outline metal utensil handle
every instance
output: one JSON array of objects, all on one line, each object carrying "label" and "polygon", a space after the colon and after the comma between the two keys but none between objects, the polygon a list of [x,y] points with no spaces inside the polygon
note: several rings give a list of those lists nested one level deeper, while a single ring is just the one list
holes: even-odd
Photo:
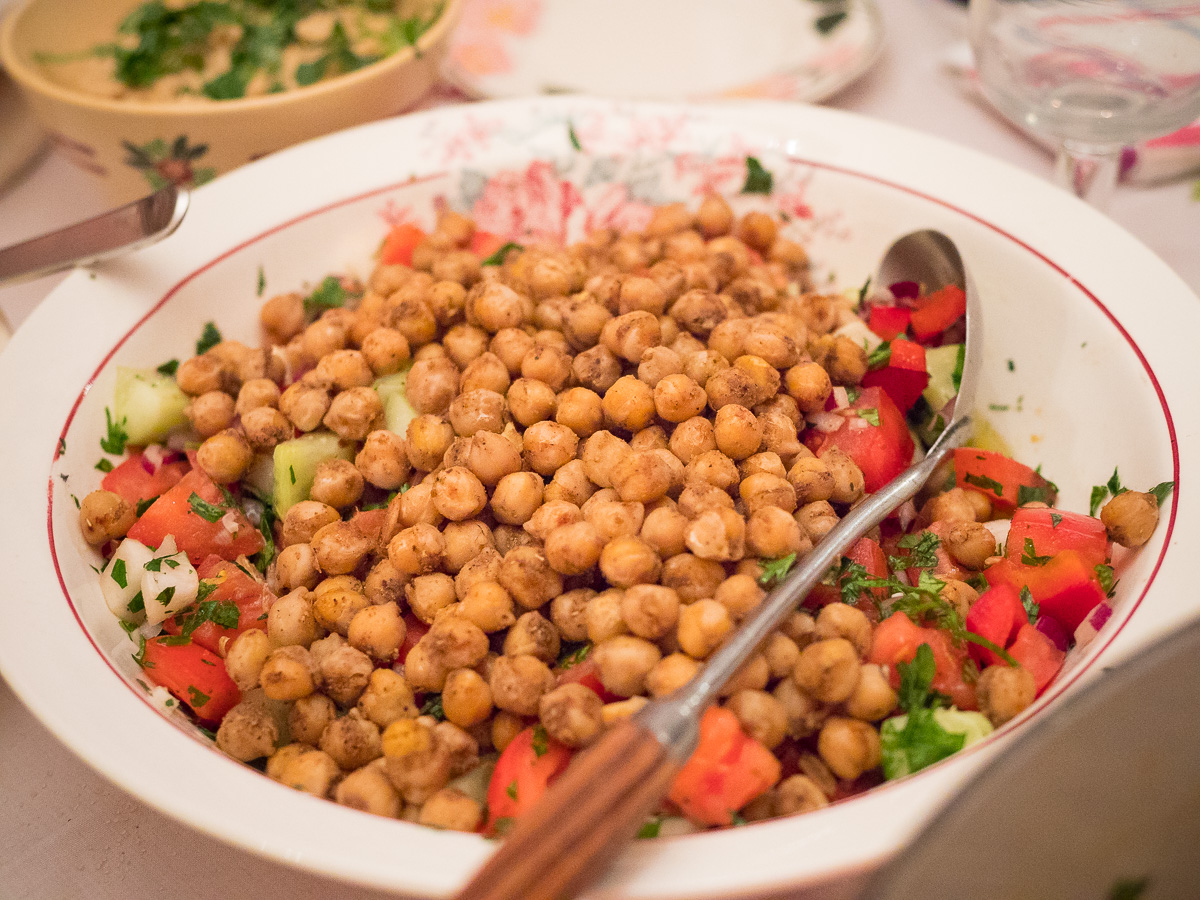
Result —
[{"label": "metal utensil handle", "polygon": [[728,642],[712,656],[692,681],[668,697],[650,704],[637,715],[637,721],[654,735],[679,758],[687,758],[697,741],[699,713],[712,702],[749,655],[790,612],[796,609],[811,588],[820,581],[842,554],[849,543],[886,518],[896,507],[915,496],[951,451],[965,442],[970,430],[971,416],[963,415],[948,426],[922,461],[907,470],[853,509],[833,528],[739,628]]}]

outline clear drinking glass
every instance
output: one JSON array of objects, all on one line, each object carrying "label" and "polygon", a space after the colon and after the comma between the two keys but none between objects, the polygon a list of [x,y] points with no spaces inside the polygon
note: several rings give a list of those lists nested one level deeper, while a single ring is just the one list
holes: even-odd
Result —
[{"label": "clear drinking glass", "polygon": [[1105,206],[1115,186],[1123,146],[1171,132],[1200,117],[1200,3],[1180,0],[971,0],[971,38],[982,88],[989,100],[1010,119],[1060,142],[1056,171],[1060,183],[1096,206]]}]

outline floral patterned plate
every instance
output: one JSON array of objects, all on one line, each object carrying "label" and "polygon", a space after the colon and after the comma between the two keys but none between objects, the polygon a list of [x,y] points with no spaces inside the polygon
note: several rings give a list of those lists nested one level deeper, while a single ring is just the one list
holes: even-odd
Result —
[{"label": "floral patterned plate", "polygon": [[822,101],[866,72],[878,56],[883,34],[881,18],[873,0],[710,0],[702,4],[681,0],[468,0],[448,58],[445,74],[472,96],[497,98],[546,93],[578,93],[638,99],[710,100],[733,98],[753,98],[811,102]]}]

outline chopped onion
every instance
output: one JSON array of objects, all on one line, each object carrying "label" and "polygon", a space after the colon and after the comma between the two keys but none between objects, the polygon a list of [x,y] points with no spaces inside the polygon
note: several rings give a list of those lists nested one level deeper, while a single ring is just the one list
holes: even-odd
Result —
[{"label": "chopped onion", "polygon": [[164,462],[165,458],[164,448],[160,445],[156,444],[149,444],[143,450],[143,465],[149,474],[153,475],[157,473]]},{"label": "chopped onion", "polygon": [[834,412],[817,412],[807,414],[808,420],[814,429],[822,433],[831,433],[837,431],[845,420],[844,417]]},{"label": "chopped onion", "polygon": [[1011,524],[1011,519],[999,519],[984,523],[984,527],[988,529],[996,540],[997,544],[1002,545],[1006,544]]},{"label": "chopped onion", "polygon": [[1035,624],[1036,629],[1050,639],[1059,650],[1065,652],[1069,646],[1069,638],[1065,630],[1058,620],[1048,615],[1040,615]]},{"label": "chopped onion", "polygon": [[1097,605],[1077,628],[1074,635],[1075,644],[1079,648],[1086,646],[1093,640],[1112,615],[1112,608],[1106,600]]},{"label": "chopped onion", "polygon": [[889,289],[894,297],[898,300],[911,299],[917,299],[920,295],[920,284],[914,281],[899,281],[889,285]]},{"label": "chopped onion", "polygon": [[222,528],[231,538],[236,538],[240,525],[234,510],[228,510],[219,521]]},{"label": "chopped onion", "polygon": [[188,445],[190,442],[189,432],[186,430],[176,430],[169,435],[167,441],[167,447],[181,454],[188,449]]},{"label": "chopped onion", "polygon": [[835,386],[832,390],[832,397],[835,409],[844,408],[849,407],[850,403],[847,390],[844,386]]},{"label": "chopped onion", "polygon": [[917,515],[917,510],[914,501],[910,499],[901,505],[896,511],[897,516],[902,530],[906,532],[911,524],[915,519]]},{"label": "chopped onion", "polygon": [[263,504],[252,498],[246,497],[242,502],[244,512],[248,520],[257,527],[259,526],[261,521],[264,510]]}]

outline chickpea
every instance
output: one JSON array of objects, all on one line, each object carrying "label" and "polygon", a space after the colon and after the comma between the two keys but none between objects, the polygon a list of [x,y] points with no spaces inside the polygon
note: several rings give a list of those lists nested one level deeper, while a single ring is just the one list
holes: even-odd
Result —
[{"label": "chickpea", "polygon": [[718,195],[709,194],[702,201],[696,215],[697,226],[704,237],[709,239],[728,234],[732,227],[734,219],[732,210],[726,200]]},{"label": "chickpea", "polygon": [[741,690],[731,695],[725,706],[735,714],[746,733],[769,749],[775,749],[787,735],[787,714],[782,704],[770,694],[761,690]]},{"label": "chickpea", "polygon": [[1001,665],[992,665],[984,669],[976,685],[976,690],[979,708],[994,726],[999,727],[1014,718],[1031,705],[1036,695],[1036,681],[1026,668],[1013,668]]},{"label": "chickpea", "polygon": [[367,685],[358,699],[356,708],[360,714],[371,721],[380,728],[386,728],[399,719],[415,719],[419,712],[414,699],[413,691],[403,677],[390,669],[375,669],[370,675]]},{"label": "chickpea", "polygon": [[355,710],[351,710],[346,716],[337,718],[330,722],[320,737],[319,749],[329,754],[340,767],[346,770],[355,770],[382,756],[382,746],[379,728],[372,722],[361,717]]},{"label": "chickpea", "polygon": [[197,452],[196,458],[198,466],[211,478],[218,483],[231,483],[240,479],[245,473],[253,458],[253,451],[246,439],[238,431],[228,429],[204,440]]},{"label": "chickpea", "polygon": [[402,332],[392,328],[378,327],[370,331],[363,340],[361,350],[363,358],[375,376],[380,377],[400,372],[411,357],[410,345]]},{"label": "chickpea", "polygon": [[539,702],[539,718],[549,735],[559,742],[571,747],[583,747],[593,742],[600,734],[604,725],[602,715],[603,703],[595,692],[581,684],[567,683],[555,688],[542,696]]},{"label": "chickpea", "polygon": [[544,497],[546,502],[568,502],[578,506],[587,500],[598,488],[588,477],[582,460],[576,459],[561,467],[555,474],[551,482],[546,488]]},{"label": "chickpea", "polygon": [[334,799],[341,805],[382,816],[396,818],[400,815],[402,804],[400,796],[392,785],[383,769],[375,766],[366,766],[350,773],[337,786],[334,791]]},{"label": "chickpea", "polygon": [[1158,500],[1154,494],[1126,490],[1113,497],[1102,507],[1100,517],[1106,528],[1108,537],[1117,544],[1132,549],[1142,546],[1149,540],[1157,525],[1159,509]]},{"label": "chickpea", "polygon": [[621,617],[635,636],[652,640],[658,640],[674,630],[680,616],[680,601],[677,592],[670,588],[648,584],[641,584],[628,587],[621,599]]},{"label": "chickpea", "polygon": [[313,665],[309,652],[301,646],[285,646],[272,651],[260,672],[259,679],[264,692],[268,698],[275,700],[295,700],[313,693],[315,687]]},{"label": "chickpea", "polygon": [[786,513],[792,513],[796,508],[796,500],[795,491],[791,484],[783,477],[765,472],[758,472],[744,477],[739,487],[739,493],[748,511],[752,514],[769,507],[778,509]]},{"label": "chickpea", "polygon": [[442,415],[446,413],[458,390],[460,375],[458,368],[448,357],[427,357],[416,360],[410,370],[406,384],[406,396],[412,406],[418,413]]},{"label": "chickpea", "polygon": [[628,635],[618,635],[597,643],[591,654],[598,668],[598,675],[606,690],[623,697],[631,697],[644,693],[646,677],[661,658],[661,651],[652,643],[644,639]]},{"label": "chickpea", "polygon": [[701,288],[688,290],[673,303],[669,313],[682,329],[701,339],[707,338],[714,328],[727,318],[728,312],[723,302],[713,291]]},{"label": "chickpea", "polygon": [[846,712],[855,719],[873,722],[879,721],[892,713],[897,704],[897,693],[893,690],[880,666],[873,664],[865,664],[861,667],[858,681],[852,693],[845,703]]},{"label": "chickpea", "polygon": [[714,599],[724,607],[733,621],[740,621],[758,607],[766,593],[753,576],[742,573],[731,576],[723,581],[715,592]]},{"label": "chickpea", "polygon": [[474,799],[456,788],[443,788],[432,795],[422,806],[417,820],[419,824],[438,829],[471,833],[478,830],[483,819],[483,807]]},{"label": "chickpea", "polygon": [[244,700],[228,711],[222,720],[216,736],[216,743],[223,752],[237,760],[245,762],[271,755],[279,738],[278,727],[267,709],[262,704]]},{"label": "chickpea", "polygon": [[704,598],[711,598],[726,577],[724,568],[718,561],[702,559],[686,551],[672,557],[664,562],[661,583],[676,590],[682,602],[686,604]]},{"label": "chickpea", "polygon": [[350,646],[339,635],[335,634],[311,644],[312,657],[316,662],[325,693],[338,704],[346,707],[354,705],[366,689],[375,666],[367,655]]},{"label": "chickpea", "polygon": [[670,489],[673,481],[672,470],[665,457],[659,450],[631,452],[618,461],[611,470],[610,478],[622,501],[648,503],[666,495]]},{"label": "chickpea", "polygon": [[938,594],[946,601],[952,605],[964,620],[968,614],[972,606],[980,595],[972,586],[958,579],[940,576],[945,584]]},{"label": "chickpea", "polygon": [[572,358],[564,349],[543,343],[536,343],[533,350],[523,361],[521,367],[521,377],[543,382],[557,393],[565,388],[571,374]]},{"label": "chickpea", "polygon": [[783,678],[790,674],[799,658],[800,649],[796,642],[781,632],[773,632],[763,646],[762,653],[767,663],[771,680]]},{"label": "chickpea", "polygon": [[607,420],[617,427],[630,431],[639,431],[651,423],[656,411],[652,390],[634,376],[625,376],[619,379],[604,393],[602,408]]},{"label": "chickpea", "polygon": [[881,764],[881,749],[879,732],[868,723],[853,718],[831,717],[823,726],[818,737],[818,751],[821,758],[836,776],[843,779],[852,780]]},{"label": "chickpea", "polygon": [[822,501],[814,501],[801,507],[795,515],[796,520],[812,543],[817,543],[837,524],[838,518],[836,512],[828,502]]},{"label": "chickpea", "polygon": [[598,302],[591,300],[574,301],[573,299],[563,320],[563,333],[574,350],[581,350],[594,346],[598,341],[604,326],[613,317],[608,309]]},{"label": "chickpea", "polygon": [[327,754],[321,750],[309,749],[290,758],[279,770],[278,779],[281,783],[298,790],[320,797],[328,797],[331,791],[341,778],[342,773],[336,762]]},{"label": "chickpea", "polygon": [[541,697],[554,687],[554,677],[544,662],[532,656],[500,656],[494,663],[489,680],[494,702],[497,708],[522,716],[532,716],[537,714]]},{"label": "chickpea", "polygon": [[442,704],[447,720],[462,728],[470,728],[488,720],[494,710],[491,689],[485,679],[472,668],[455,669],[448,675],[442,694]]},{"label": "chickpea", "polygon": [[553,476],[557,469],[575,457],[579,437],[569,428],[556,422],[542,421],[527,427],[524,436],[524,459],[534,471],[543,476]]},{"label": "chickpea", "polygon": [[409,424],[406,432],[405,449],[408,459],[413,466],[420,470],[431,471],[439,466],[454,437],[453,428],[447,421],[437,416],[429,415],[421,415],[412,420]]},{"label": "chickpea", "polygon": [[246,692],[259,686],[259,673],[272,649],[270,641],[265,631],[253,627],[241,633],[227,647],[225,663],[227,672],[241,691]]},{"label": "chickpea", "polygon": [[297,700],[292,704],[287,716],[288,728],[292,740],[315,746],[328,726],[337,716],[337,707],[330,698],[320,693],[314,693]]},{"label": "chickpea", "polygon": [[814,780],[804,775],[797,774],[784,779],[777,787],[773,803],[773,811],[776,816],[798,815],[826,807],[829,803],[828,797]]},{"label": "chickpea", "polygon": [[656,698],[666,696],[690,681],[700,669],[700,663],[683,653],[676,652],[662,658],[646,676],[645,685],[649,695]]},{"label": "chickpea", "polygon": [[322,527],[313,537],[310,544],[315,554],[317,562],[323,572],[334,575],[352,572],[374,551],[376,544],[375,539],[363,533],[355,523],[339,521]]},{"label": "chickpea", "polygon": [[404,589],[406,602],[414,615],[423,622],[431,625],[437,618],[440,611],[452,605],[457,600],[453,579],[443,573],[437,572],[416,577]]},{"label": "chickpea", "polygon": [[834,503],[847,504],[854,503],[864,495],[865,483],[862,471],[848,455],[836,447],[831,447],[821,451],[819,460],[824,463],[833,478],[833,488],[829,500]]},{"label": "chickpea", "polygon": [[[465,393],[477,390],[486,390],[505,395],[511,386],[511,379],[506,365],[495,354],[484,350],[466,365],[460,377],[460,392]],[[483,335],[485,348],[487,344],[487,335]]]},{"label": "chickpea", "polygon": [[525,524],[522,529],[528,534],[539,541],[544,542],[555,529],[582,521],[582,515],[579,509],[575,504],[559,500],[550,500],[541,505]]},{"label": "chickpea", "polygon": [[581,575],[592,569],[600,559],[604,544],[604,539],[593,525],[587,522],[577,522],[557,527],[546,536],[544,551],[548,563],[555,571],[565,575]]},{"label": "chickpea", "polygon": [[[240,420],[246,442],[255,450],[262,452],[271,450],[277,445],[291,439],[294,434],[294,428],[290,421],[278,410],[270,407],[259,407],[244,414]],[[219,435],[209,439],[215,440]]]},{"label": "chickpea", "polygon": [[136,520],[136,513],[132,505],[118,494],[104,490],[97,490],[86,495],[80,504],[79,518],[81,529],[86,541],[93,546],[99,546],[124,537]]},{"label": "chickpea", "polygon": [[487,503],[487,493],[482,483],[469,469],[459,466],[454,466],[437,473],[434,483],[432,496],[434,505],[440,514],[454,521],[462,521],[478,514]]},{"label": "chickpea", "polygon": [[686,481],[693,486],[698,482],[704,482],[725,492],[738,483],[739,475],[736,465],[732,460],[719,450],[710,450],[693,457],[686,467]]},{"label": "chickpea", "polygon": [[[668,347],[660,345],[647,349],[638,363],[637,376],[641,381],[653,389],[665,379],[673,375],[682,374],[683,369],[682,360],[678,353]],[[668,327],[677,327],[672,319],[664,317],[660,322],[660,332],[663,327],[663,322],[670,323]]]},{"label": "chickpea", "polygon": [[352,506],[361,498],[364,486],[364,478],[355,465],[344,459],[336,458],[323,461],[316,469],[312,486],[309,493],[311,499],[335,508],[342,508]]},{"label": "chickpea", "polygon": [[678,629],[678,640],[680,648],[690,656],[696,659],[704,659],[718,647],[734,625],[726,607],[715,600],[701,599],[683,607],[680,611]]},{"label": "chickpea", "polygon": [[295,293],[288,293],[274,296],[267,300],[260,312],[260,321],[272,340],[278,343],[285,343],[304,329],[306,320],[302,295]]},{"label": "chickpea", "polygon": [[355,458],[354,465],[363,480],[384,490],[396,490],[407,482],[412,472],[404,439],[388,430],[376,430],[368,434],[362,448]]},{"label": "chickpea", "polygon": [[836,485],[833,473],[825,461],[819,458],[801,456],[794,464],[787,474],[787,478],[795,490],[798,503],[805,505],[818,501],[829,501],[833,496]]},{"label": "chickpea", "polygon": [[325,425],[345,440],[361,441],[370,433],[376,420],[382,418],[383,408],[378,395],[374,390],[368,387],[354,387],[337,394],[330,403],[329,409],[322,420]]},{"label": "chickpea", "polygon": [[636,536],[621,536],[610,541],[602,550],[599,561],[600,570],[610,584],[620,587],[629,587],[636,584],[651,584],[658,580],[662,567],[662,561],[650,546]]},{"label": "chickpea", "polygon": [[447,416],[457,435],[469,437],[479,431],[487,431],[499,433],[504,428],[506,404],[504,397],[495,391],[487,390],[474,390],[458,395],[450,404]]},{"label": "chickpea", "polygon": [[707,452],[716,450],[716,442],[712,423],[700,416],[694,416],[677,425],[670,438],[669,447],[672,453],[687,465],[695,458]]},{"label": "chickpea", "polygon": [[[409,804],[422,804],[445,787],[450,777],[450,757],[434,744],[423,749],[397,756],[388,755],[384,765],[386,774],[392,785]],[[431,816],[428,821],[435,821]]]},{"label": "chickpea", "polygon": [[277,647],[296,646],[308,647],[317,637],[317,629],[309,591],[302,587],[294,590],[275,601],[268,610],[267,632],[273,646]]},{"label": "chickpea", "polygon": [[702,513],[690,524],[685,537],[686,546],[697,556],[703,559],[726,561],[742,559],[745,551],[745,520],[732,509],[711,509]]},{"label": "chickpea", "polygon": [[201,437],[208,438],[227,428],[232,424],[235,413],[235,401],[230,395],[220,390],[214,390],[201,394],[194,398],[185,410],[186,414]]},{"label": "chickpea", "polygon": [[601,429],[603,424],[603,410],[601,397],[596,392],[584,387],[574,387],[563,392],[557,399],[557,409],[555,413],[555,421],[560,425],[568,428],[580,438],[587,438]]},{"label": "chickpea", "polygon": [[821,639],[844,638],[852,644],[859,655],[865,657],[870,651],[873,631],[871,622],[861,610],[847,604],[838,602],[829,604],[822,608],[816,619],[816,636]]},{"label": "chickpea", "polygon": [[715,327],[709,336],[708,341],[709,349],[718,353],[725,359],[730,362],[744,354],[745,340],[753,325],[752,321],[746,318],[725,319]]},{"label": "chickpea", "polygon": [[646,513],[639,535],[661,558],[668,558],[686,550],[685,539],[688,522],[686,518],[675,509],[668,507],[660,507]]},{"label": "chickpea", "polygon": [[507,656],[531,655],[548,664],[553,663],[559,655],[560,645],[559,634],[552,623],[535,611],[530,611],[521,615],[506,634],[503,646],[503,653]]},{"label": "chickpea", "polygon": [[817,362],[802,362],[787,370],[784,381],[787,392],[796,402],[802,412],[811,413],[821,411],[832,390],[830,374]]},{"label": "chickpea", "polygon": [[390,663],[396,659],[406,636],[406,627],[395,602],[366,606],[354,614],[345,632],[350,645],[362,651],[376,661]]},{"label": "chickpea", "polygon": [[777,506],[765,506],[754,511],[746,523],[746,546],[750,555],[766,559],[777,559],[793,553],[800,555],[806,544],[811,548],[811,543],[794,518],[784,509]]},{"label": "chickpea", "polygon": [[220,391],[228,387],[232,387],[234,379],[217,357],[207,354],[186,359],[182,362],[176,373],[177,384],[185,394],[196,396],[215,391]]},{"label": "chickpea", "polygon": [[537,609],[562,592],[562,577],[550,567],[543,553],[532,547],[516,547],[506,554],[501,564],[498,581],[520,605],[528,609]]},{"label": "chickpea", "polygon": [[806,739],[816,733],[827,718],[829,710],[798,687],[792,678],[784,678],[774,688],[771,693],[783,706],[788,718],[788,735],[794,739],[799,740]]},{"label": "chickpea", "polygon": [[592,596],[587,602],[584,615],[586,629],[585,638],[595,644],[615,636],[628,633],[629,629],[622,616],[621,610],[623,597],[623,592],[618,589],[611,589]]},{"label": "chickpea", "polygon": [[844,638],[817,640],[803,649],[792,676],[797,686],[819,701],[826,703],[840,703],[849,698],[858,682],[860,666],[859,655],[852,643]]},{"label": "chickpea", "polygon": [[962,522],[952,525],[942,541],[952,560],[967,569],[975,571],[983,569],[988,559],[997,554],[997,544],[994,536],[983,524],[975,522]]},{"label": "chickpea", "polygon": [[573,360],[571,370],[574,377],[581,385],[599,394],[606,392],[621,376],[621,362],[605,345],[598,345],[578,354]]},{"label": "chickpea", "polygon": [[279,399],[279,409],[291,422],[296,428],[303,432],[310,432],[318,427],[329,410],[331,399],[328,391],[320,387],[298,382],[286,388]]}]

